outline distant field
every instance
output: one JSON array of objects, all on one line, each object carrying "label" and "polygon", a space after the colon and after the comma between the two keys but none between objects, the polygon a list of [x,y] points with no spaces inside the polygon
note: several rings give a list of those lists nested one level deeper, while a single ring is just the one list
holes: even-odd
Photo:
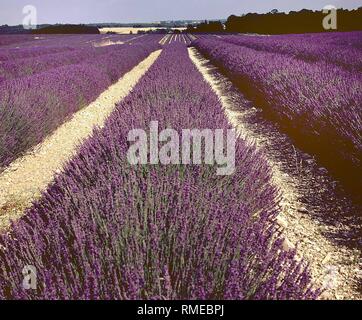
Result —
[{"label": "distant field", "polygon": [[[104,34],[108,32],[114,32],[120,34],[128,34],[131,32],[135,34],[139,32],[140,31],[147,31],[159,29],[167,29],[165,28],[154,28],[156,27],[142,28],[124,27],[117,27],[115,28],[101,28],[100,30],[102,34]],[[183,31],[181,30],[186,30],[186,28],[170,28],[173,30],[178,30]]]}]

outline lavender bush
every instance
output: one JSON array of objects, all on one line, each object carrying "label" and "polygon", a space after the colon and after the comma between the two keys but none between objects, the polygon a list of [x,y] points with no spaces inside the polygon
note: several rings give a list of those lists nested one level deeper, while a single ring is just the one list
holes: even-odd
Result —
[{"label": "lavender bush", "polygon": [[[277,230],[274,220],[278,210],[278,192],[270,183],[270,170],[262,155],[253,147],[240,140],[236,144],[236,170],[233,176],[216,176],[214,167],[209,165],[131,166],[127,163],[126,154],[129,144],[127,140],[128,130],[135,128],[147,129],[151,120],[158,120],[160,128],[173,128],[179,132],[185,128],[229,128],[218,99],[189,58],[185,45],[175,44],[165,47],[160,57],[125,100],[119,105],[102,130],[97,129],[92,137],[80,148],[78,155],[66,166],[64,173],[56,177],[55,181],[22,219],[13,224],[11,232],[0,237],[0,298],[7,299],[249,299],[314,299],[319,293],[311,288],[309,273],[304,264],[295,260],[293,252],[283,252],[281,237]],[[37,270],[37,290],[23,290],[21,271],[24,265],[34,265]]]},{"label": "lavender bush", "polygon": [[221,40],[205,37],[195,41],[194,45],[235,82],[239,86],[249,99],[255,101],[256,105],[264,108],[266,114],[275,120],[306,150],[313,153],[339,178],[344,180],[346,186],[350,187],[352,191],[360,188],[361,175],[362,129],[362,109],[360,108],[362,99],[362,76],[360,72],[350,72],[322,61],[311,63],[285,55],[258,51],[244,47],[227,43]]},{"label": "lavender bush", "polygon": [[[16,79],[0,82],[0,170],[33,146],[39,143],[70,116],[75,112],[91,102],[104,90],[121,76],[127,72],[144,59],[153,51],[157,49],[158,45],[149,43],[145,45],[124,46],[113,46],[96,49],[89,48],[83,57],[94,54],[94,57],[77,64],[58,66],[78,59],[71,54],[52,62],[52,56],[48,59],[44,56],[34,64],[30,61],[17,69],[23,72],[31,66],[36,70],[51,68],[44,72],[37,73],[31,76],[24,76]],[[89,52],[95,50],[96,54]]]}]

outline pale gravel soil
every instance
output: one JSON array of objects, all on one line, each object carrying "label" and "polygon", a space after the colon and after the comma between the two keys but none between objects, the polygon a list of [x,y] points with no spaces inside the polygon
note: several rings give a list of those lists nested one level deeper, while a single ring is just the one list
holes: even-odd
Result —
[{"label": "pale gravel soil", "polygon": [[107,39],[100,42],[97,42],[92,45],[95,47],[103,47],[107,46],[116,45],[124,44],[126,42],[120,41],[113,41],[109,39]]},{"label": "pale gravel soil", "polygon": [[165,35],[160,41],[159,44],[163,45],[166,44],[166,43],[168,40],[170,36],[170,34]]},{"label": "pale gravel soil", "polygon": [[102,127],[108,117],[115,108],[117,103],[127,96],[135,85],[155,61],[162,51],[159,50],[152,53],[144,60],[107,89],[93,102],[78,112],[67,122],[60,126],[57,130],[24,156],[16,160],[0,174],[0,231],[6,230],[9,226],[11,220],[16,220],[22,216],[26,208],[30,207],[33,201],[39,198],[48,185],[53,179],[55,174],[61,172],[64,165],[77,151],[78,148],[84,140],[90,137],[95,127]]},{"label": "pale gravel soil", "polygon": [[101,41],[94,41],[93,46],[96,47],[102,47],[114,45],[124,44],[129,43],[134,40],[144,37],[146,35],[140,35],[124,41],[114,41],[108,38],[112,38],[110,37],[106,38]]},{"label": "pale gravel soil", "polygon": [[219,97],[230,124],[236,128],[240,137],[254,144],[262,150],[272,169],[273,177],[273,182],[281,192],[281,210],[277,221],[286,239],[284,245],[285,249],[297,248],[298,257],[304,259],[310,264],[313,280],[316,286],[326,289],[321,299],[362,299],[361,288],[362,271],[361,248],[361,221],[358,217],[361,208],[356,207],[342,194],[338,194],[338,184],[330,178],[327,171],[319,167],[313,158],[297,149],[286,135],[279,132],[275,125],[263,119],[261,111],[253,107],[232,84],[227,78],[222,75],[194,48],[190,48],[189,53],[192,60],[198,69]]}]

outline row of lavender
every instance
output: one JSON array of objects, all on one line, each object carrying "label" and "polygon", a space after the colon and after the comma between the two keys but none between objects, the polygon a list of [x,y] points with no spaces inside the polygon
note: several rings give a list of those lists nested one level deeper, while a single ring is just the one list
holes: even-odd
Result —
[{"label": "row of lavender", "polygon": [[[260,153],[240,140],[236,146],[237,169],[232,176],[217,176],[214,165],[149,165],[129,166],[126,155],[129,145],[127,138],[129,130],[135,128],[149,129],[150,121],[158,120],[160,129],[172,128],[179,133],[186,128],[228,129],[228,125],[218,99],[189,58],[185,44],[172,44],[166,47],[159,58],[128,97],[118,107],[108,120],[104,129],[95,131],[93,136],[80,149],[78,154],[66,167],[64,173],[58,176],[41,199],[27,212],[25,217],[13,225],[11,233],[0,237],[0,298],[31,299],[278,299],[313,299],[319,292],[311,290],[309,272],[294,257],[295,252],[284,252],[274,220],[278,210],[277,191],[270,184],[270,169]],[[21,271],[25,264],[37,267],[37,291],[23,289]]]},{"label": "row of lavender", "polygon": [[339,178],[344,180],[351,190],[357,190],[361,180],[362,124],[362,112],[361,108],[362,94],[362,74],[358,72],[351,72],[332,64],[327,64],[323,62],[309,62],[286,55],[258,51],[242,46],[231,44],[216,38],[205,37],[196,41],[194,45],[234,81],[239,86],[249,99],[255,101],[258,106],[263,107],[266,113],[275,120],[297,141],[300,146],[313,153]]},{"label": "row of lavender", "polygon": [[[0,69],[8,80],[0,81],[0,169],[6,166],[21,155],[27,150],[40,142],[75,112],[91,102],[104,90],[121,76],[127,72],[144,59],[153,51],[158,48],[157,42],[147,42],[149,43],[130,46],[117,45],[101,48],[95,48],[91,46],[81,49],[60,47],[54,51],[54,47],[45,47],[32,58],[20,59],[3,63]],[[24,53],[29,53],[29,49],[24,49]],[[50,49],[51,54],[43,54]]]},{"label": "row of lavender", "polygon": [[317,34],[269,36],[251,36],[239,35],[223,36],[222,40],[226,42],[247,47],[256,50],[284,54],[308,61],[322,61],[340,66],[348,70],[362,72],[362,32],[350,32],[352,33],[324,34]]}]

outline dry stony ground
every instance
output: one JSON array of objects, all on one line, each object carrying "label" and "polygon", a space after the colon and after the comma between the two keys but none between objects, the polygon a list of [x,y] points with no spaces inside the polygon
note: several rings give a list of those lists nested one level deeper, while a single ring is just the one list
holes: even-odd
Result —
[{"label": "dry stony ground", "polygon": [[[326,192],[328,188],[333,188],[335,183],[329,179],[326,171],[321,168],[316,172],[315,167],[319,168],[314,159],[298,150],[293,145],[287,137],[279,132],[274,126],[256,119],[259,111],[250,105],[233,86],[231,82],[221,74],[193,48],[189,48],[190,58],[219,97],[229,121],[238,131],[239,136],[255,144],[258,148],[262,149],[272,169],[274,184],[279,188],[281,195],[281,210],[277,221],[285,236],[284,249],[291,249],[297,247],[298,257],[304,259],[310,264],[313,280],[316,286],[325,289],[321,299],[362,299],[360,288],[362,277],[362,264],[360,248],[361,240],[358,236],[361,231],[361,224],[352,217],[348,219],[341,218],[349,212],[360,208],[353,208],[345,199],[331,196]],[[352,244],[346,245],[340,242],[335,242],[333,238],[343,238],[343,234],[350,241],[354,234],[356,239]],[[309,204],[310,199],[314,201],[314,205]]]},{"label": "dry stony ground", "polygon": [[37,146],[27,154],[13,162],[5,171],[0,174],[0,230],[6,229],[9,225],[11,220],[17,220],[23,213],[25,208],[29,207],[34,200],[40,197],[42,192],[52,180],[55,174],[60,172],[65,162],[69,160],[77,150],[77,147],[87,138],[91,135],[95,126],[102,127],[105,121],[114,109],[117,103],[127,96],[131,90],[139,80],[143,76],[160,54],[161,50],[153,52],[153,53],[114,84],[106,90],[92,103],[75,114],[72,119],[61,126],[43,142]]},{"label": "dry stony ground", "polygon": [[137,36],[136,36],[124,41],[115,41],[111,39],[113,37],[107,37],[105,38],[101,41],[92,41],[94,47],[103,47],[107,46],[123,44],[127,43],[131,44],[131,41],[144,37],[146,35],[139,35]]}]

